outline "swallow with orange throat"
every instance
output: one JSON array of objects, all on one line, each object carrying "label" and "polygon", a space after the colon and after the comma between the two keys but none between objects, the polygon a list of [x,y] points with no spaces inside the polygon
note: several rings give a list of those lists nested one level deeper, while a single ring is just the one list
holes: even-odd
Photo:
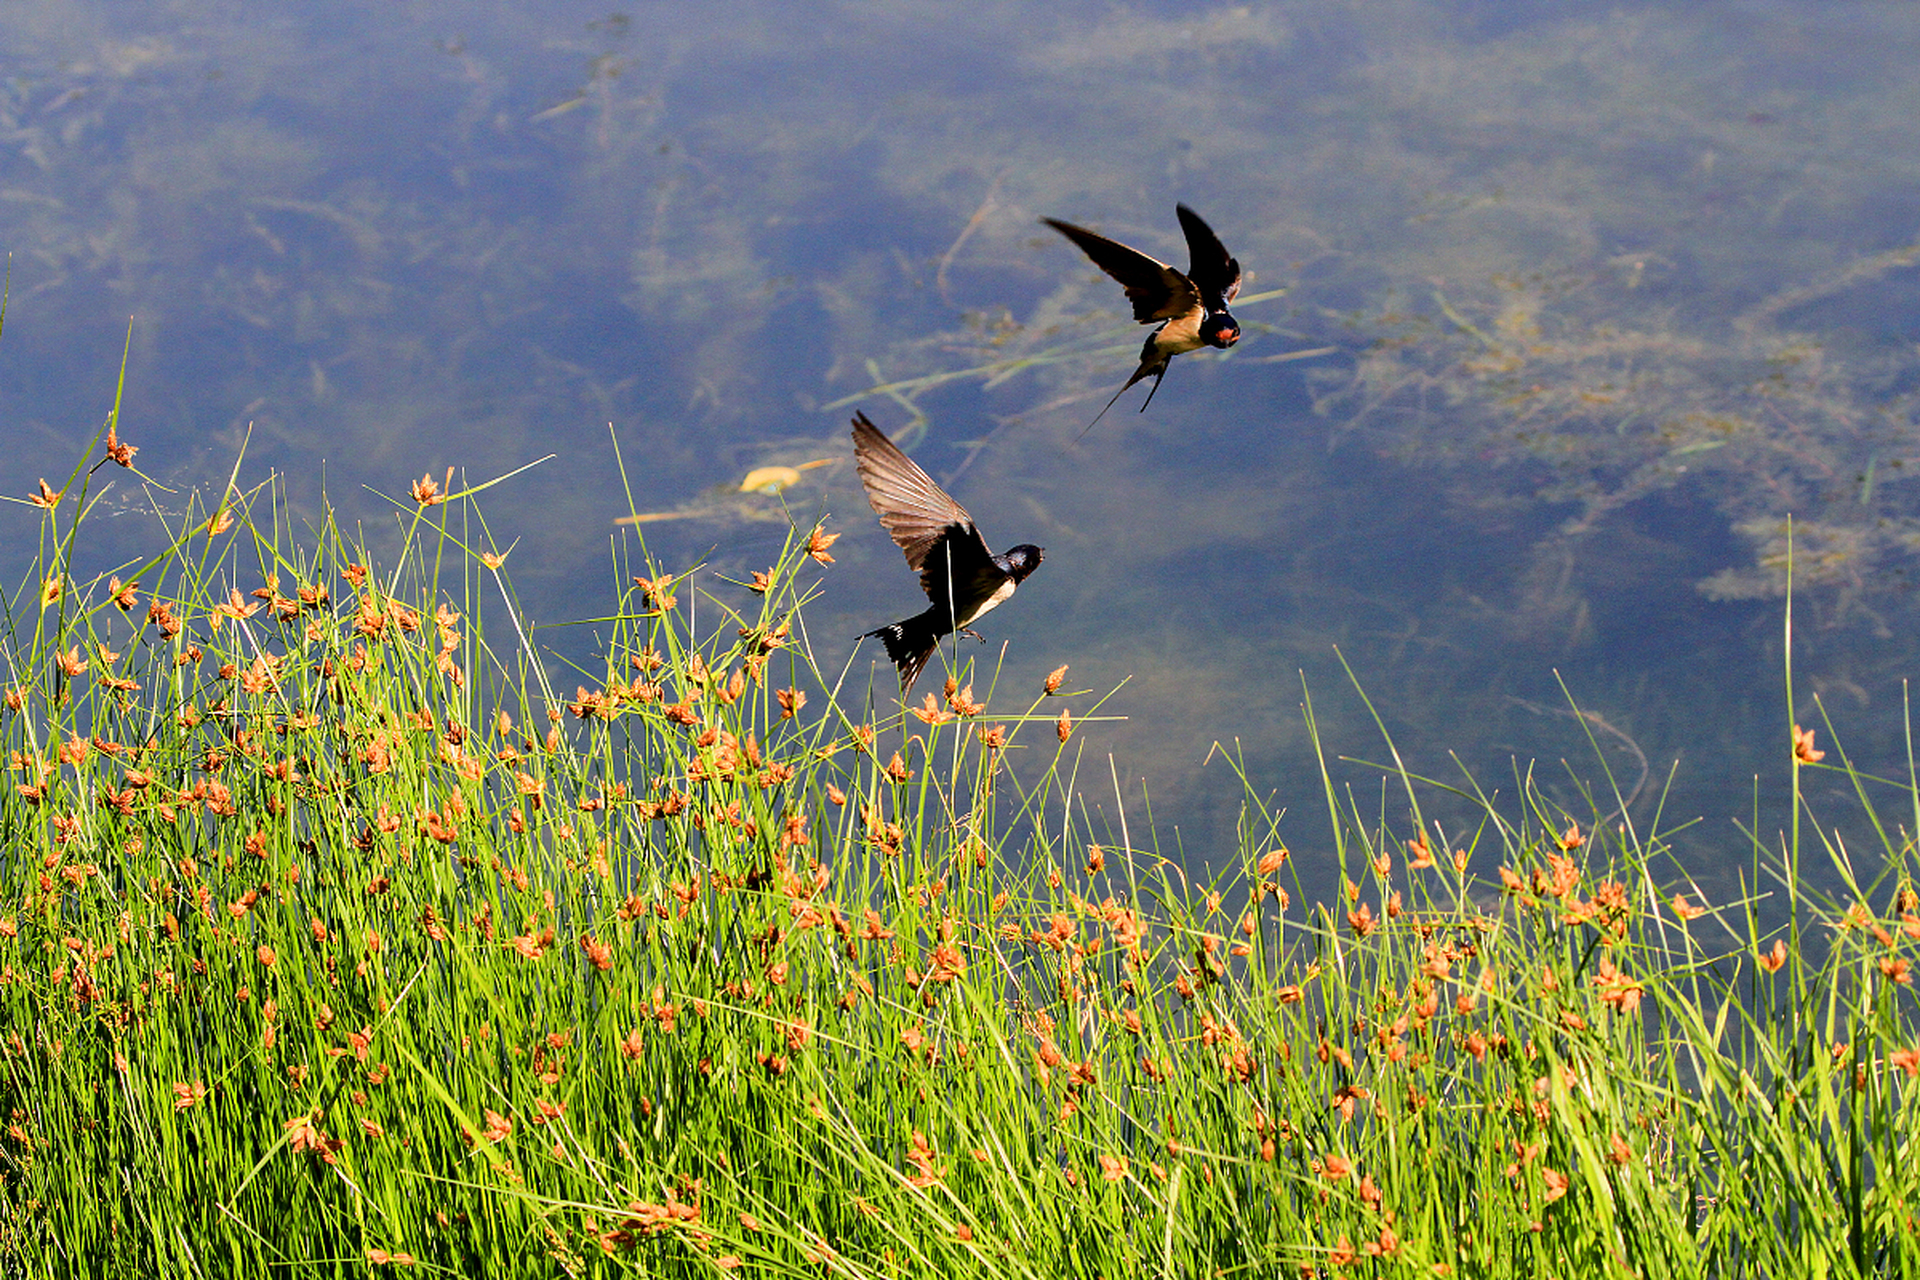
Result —
[{"label": "swallow with orange throat", "polygon": [[1227,308],[1242,286],[1241,268],[1207,224],[1184,203],[1176,210],[1188,244],[1191,264],[1186,274],[1137,250],[1077,226],[1051,218],[1042,220],[1077,245],[1100,269],[1120,283],[1133,306],[1135,320],[1143,324],[1160,323],[1144,344],[1138,368],[1083,432],[1089,431],[1128,388],[1151,375],[1155,381],[1140,409],[1142,413],[1153,397],[1173,356],[1208,347],[1225,350],[1239,341],[1240,327]]},{"label": "swallow with orange throat", "polygon": [[879,637],[899,673],[903,700],[945,636],[956,633],[984,641],[970,626],[1013,595],[1018,585],[1042,563],[1044,549],[1030,544],[1016,545],[1000,555],[992,553],[969,514],[861,413],[853,419],[852,430],[857,471],[874,512],[919,576],[930,606],[920,614],[864,634],[861,638]]}]

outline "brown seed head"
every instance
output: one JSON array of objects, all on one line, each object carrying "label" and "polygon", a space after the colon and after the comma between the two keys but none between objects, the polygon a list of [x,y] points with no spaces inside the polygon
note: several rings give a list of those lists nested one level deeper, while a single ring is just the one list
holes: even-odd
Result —
[{"label": "brown seed head", "polygon": [[123,467],[130,467],[133,456],[137,453],[138,447],[123,443],[118,438],[116,424],[109,424],[104,450],[106,457]]},{"label": "brown seed head", "polygon": [[1809,764],[1818,762],[1823,759],[1826,753],[1814,747],[1814,730],[1803,730],[1796,724],[1793,728],[1793,752],[1797,762]]},{"label": "brown seed head", "polygon": [[822,565],[831,565],[834,561],[834,557],[828,554],[828,550],[841,535],[824,533],[823,527],[817,526],[810,533],[805,553]]}]

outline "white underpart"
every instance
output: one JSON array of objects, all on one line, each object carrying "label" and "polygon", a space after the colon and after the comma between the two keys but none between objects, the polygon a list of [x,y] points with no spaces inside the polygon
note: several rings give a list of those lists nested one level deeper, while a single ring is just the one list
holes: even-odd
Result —
[{"label": "white underpart", "polygon": [[969,616],[959,622],[958,627],[969,627],[980,618],[1013,595],[1018,584],[1010,578],[1001,586]]},{"label": "white underpart", "polygon": [[1206,345],[1200,337],[1200,328],[1206,314],[1204,309],[1196,308],[1169,321],[1153,335],[1152,342],[1158,351],[1167,355],[1183,354],[1197,350]]}]

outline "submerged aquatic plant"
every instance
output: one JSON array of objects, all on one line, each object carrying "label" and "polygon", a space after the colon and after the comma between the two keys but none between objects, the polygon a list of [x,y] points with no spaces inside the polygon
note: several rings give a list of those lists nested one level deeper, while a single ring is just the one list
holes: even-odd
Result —
[{"label": "submerged aquatic plant", "polygon": [[1749,561],[1727,565],[1695,585],[1713,600],[1780,598],[1786,590],[1787,521],[1793,519],[1796,585],[1828,622],[1864,621],[1884,631],[1905,607],[1920,539],[1920,438],[1915,418],[1915,375],[1905,351],[1843,351],[1791,323],[1803,307],[1860,289],[1920,261],[1920,247],[1908,246],[1859,259],[1817,280],[1781,290],[1730,318],[1690,323],[1635,296],[1646,262],[1624,258],[1590,272],[1507,276],[1420,298],[1360,325],[1370,340],[1348,373],[1322,372],[1320,407],[1378,450],[1423,464],[1469,468],[1481,503],[1489,489],[1566,511],[1556,539],[1591,537],[1642,499],[1671,492],[1706,505],[1752,550]]}]

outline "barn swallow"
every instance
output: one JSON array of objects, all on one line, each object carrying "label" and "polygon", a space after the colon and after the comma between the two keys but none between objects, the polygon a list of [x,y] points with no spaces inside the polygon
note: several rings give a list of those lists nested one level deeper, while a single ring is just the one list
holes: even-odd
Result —
[{"label": "barn swallow", "polygon": [[1086,430],[1090,430],[1126,390],[1149,375],[1156,379],[1140,411],[1150,404],[1172,356],[1208,346],[1226,350],[1239,341],[1240,327],[1227,309],[1243,281],[1239,265],[1204,221],[1184,204],[1176,208],[1190,250],[1190,267],[1187,275],[1139,251],[1069,223],[1050,218],[1042,220],[1074,242],[1102,270],[1122,284],[1139,323],[1163,322],[1145,342],[1138,368]]},{"label": "barn swallow", "polygon": [[984,641],[969,625],[1012,596],[1018,585],[1042,563],[1043,549],[1026,543],[999,555],[992,554],[968,513],[861,413],[852,420],[857,470],[870,503],[880,521],[919,576],[931,606],[914,617],[868,632],[860,638],[879,637],[899,671],[904,699],[944,636],[956,632]]}]

